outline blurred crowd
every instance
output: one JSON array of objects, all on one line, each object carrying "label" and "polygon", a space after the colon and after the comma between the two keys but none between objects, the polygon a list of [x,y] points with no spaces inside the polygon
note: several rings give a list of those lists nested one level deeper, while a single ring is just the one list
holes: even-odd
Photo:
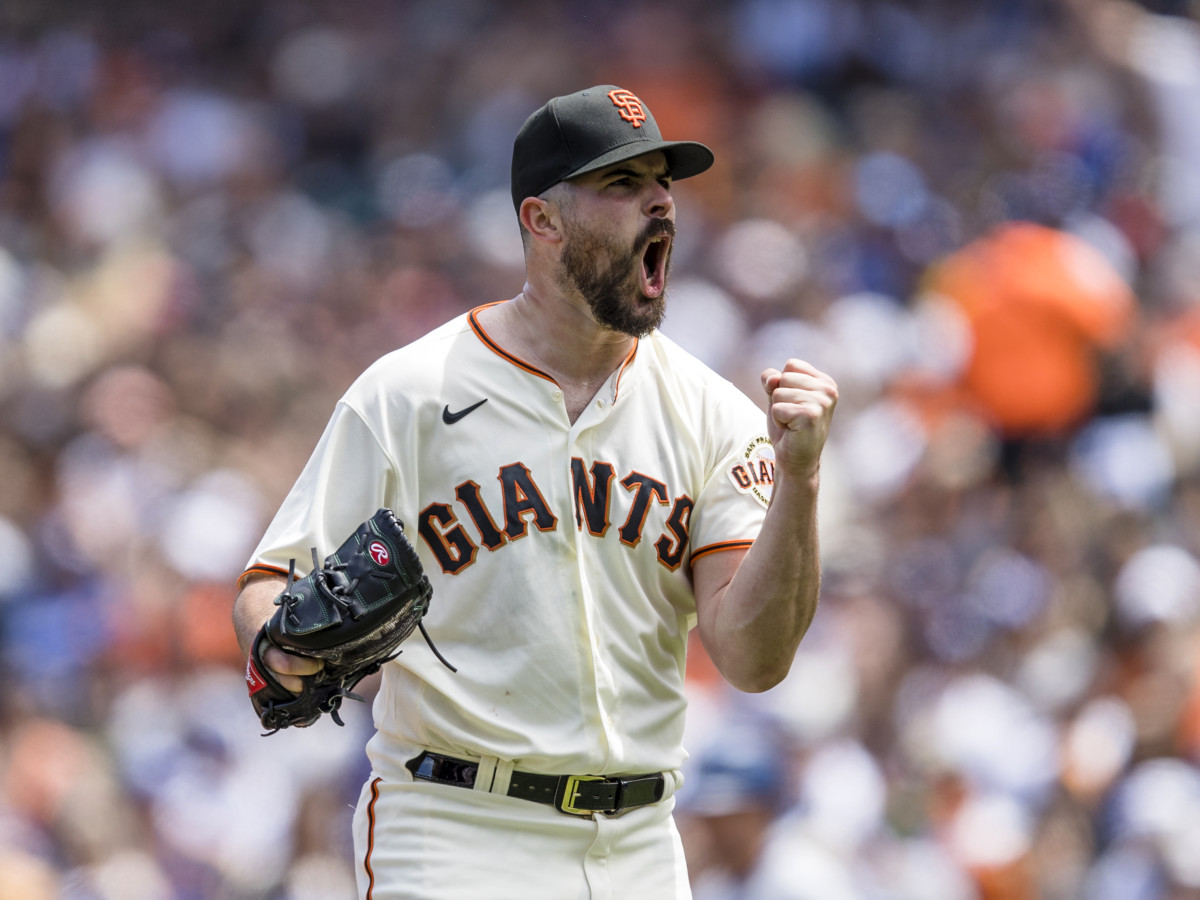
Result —
[{"label": "blurred crowd", "polygon": [[689,659],[692,755],[678,813],[698,900],[1182,900],[1200,895],[1200,9],[1182,0],[661,0],[392,0],[86,4],[63,1],[0,5],[0,676],[0,900],[347,900],[354,896],[348,819],[366,769],[367,705],[309,729],[265,738],[247,700],[229,615],[237,576],[343,390],[369,361],[463,311],[521,290],[521,246],[507,185],[512,135],[548,96],[603,82],[631,88],[651,106],[665,135],[705,141],[718,155],[710,174],[678,184],[679,226],[665,332],[755,396],[760,368],[801,355],[835,376],[843,394],[822,477],[822,606],[786,683],[754,697],[724,689],[697,645]]}]

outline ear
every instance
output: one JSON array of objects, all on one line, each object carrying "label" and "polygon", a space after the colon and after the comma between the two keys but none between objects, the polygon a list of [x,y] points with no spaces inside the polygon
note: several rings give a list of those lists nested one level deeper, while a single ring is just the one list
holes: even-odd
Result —
[{"label": "ear", "polygon": [[529,197],[522,201],[518,214],[520,222],[533,239],[554,243],[561,241],[561,220],[557,206],[551,201],[536,197]]}]

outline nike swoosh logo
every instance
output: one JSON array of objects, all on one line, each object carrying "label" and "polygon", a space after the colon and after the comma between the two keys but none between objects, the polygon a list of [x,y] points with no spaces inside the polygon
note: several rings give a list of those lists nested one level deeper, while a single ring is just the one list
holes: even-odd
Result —
[{"label": "nike swoosh logo", "polygon": [[487,397],[470,406],[452,413],[447,404],[442,411],[442,420],[446,425],[454,424],[487,402]]}]

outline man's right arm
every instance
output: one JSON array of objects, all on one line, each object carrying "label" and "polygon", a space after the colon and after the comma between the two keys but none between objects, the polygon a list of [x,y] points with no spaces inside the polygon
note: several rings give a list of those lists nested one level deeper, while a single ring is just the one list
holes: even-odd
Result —
[{"label": "man's right arm", "polygon": [[[314,546],[328,553],[360,524],[364,516],[384,505],[382,499],[391,495],[395,479],[391,461],[360,414],[346,402],[339,402],[321,437],[291,491],[276,514],[284,523],[276,533],[269,530],[262,546],[270,546],[276,555],[271,562],[290,556],[307,556],[307,548]],[[288,584],[285,572],[272,573],[256,566],[250,571],[233,607],[233,624],[241,652],[248,657],[256,635],[277,609],[274,602]],[[319,672],[322,663],[270,647],[264,651],[263,662],[288,690],[299,693],[303,688],[298,676]],[[251,563],[261,563],[259,547]],[[312,511],[315,507],[323,511],[319,521]],[[278,533],[287,533],[291,537],[279,538]]]},{"label": "man's right arm", "polygon": [[[233,622],[238,642],[244,656],[249,657],[252,645],[261,628],[274,614],[276,607],[274,601],[285,588],[287,581],[286,577],[258,576],[249,580],[236,599],[233,608]],[[299,677],[316,673],[323,665],[320,661],[286,653],[274,647],[268,647],[263,656],[263,661],[283,686],[294,693],[298,693],[304,688]]]}]

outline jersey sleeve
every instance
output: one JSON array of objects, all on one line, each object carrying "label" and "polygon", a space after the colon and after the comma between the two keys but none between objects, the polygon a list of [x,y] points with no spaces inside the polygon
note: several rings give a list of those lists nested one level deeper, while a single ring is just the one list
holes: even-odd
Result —
[{"label": "jersey sleeve", "polygon": [[[341,545],[344,539],[383,505],[393,506],[399,490],[396,469],[365,420],[351,407],[343,402],[338,404],[311,456],[268,527],[238,583],[243,585],[254,574],[286,574],[291,560],[295,559],[297,575],[305,573],[312,567],[312,547],[316,549],[321,560]],[[353,478],[346,478],[344,473],[353,473]]]},{"label": "jersey sleeve", "polygon": [[765,415],[743,394],[730,386],[730,393],[716,406],[712,426],[705,430],[714,439],[709,451],[713,461],[708,478],[695,504],[691,519],[691,559],[723,550],[748,548],[759,533],[771,496],[774,478],[774,450],[765,430]]}]

